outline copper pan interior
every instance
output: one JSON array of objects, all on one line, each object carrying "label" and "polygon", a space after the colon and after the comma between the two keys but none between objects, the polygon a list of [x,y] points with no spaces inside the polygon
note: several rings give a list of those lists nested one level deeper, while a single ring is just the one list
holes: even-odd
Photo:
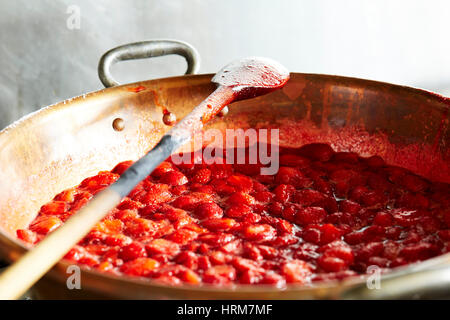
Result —
[{"label": "copper pan interior", "polygon": [[[138,158],[151,148],[170,127],[162,123],[163,107],[174,113],[179,120],[214,89],[213,85],[209,82],[211,75],[200,75],[171,78],[149,81],[107,89],[69,100],[43,109],[13,124],[0,133],[0,161],[2,165],[0,172],[0,248],[7,259],[14,260],[20,255],[20,248],[14,240],[16,229],[25,227],[36,215],[41,205],[52,199],[56,193],[78,184],[86,177],[111,168],[120,161]],[[313,142],[328,142],[338,151],[354,151],[364,156],[381,155],[388,163],[405,167],[429,179],[450,183],[450,135],[448,114],[450,103],[448,99],[420,90],[371,81],[333,76],[294,73],[285,88],[265,96],[233,104],[227,117],[214,119],[207,127],[223,130],[227,128],[264,128],[280,130],[280,145],[294,147]],[[112,125],[115,118],[123,118],[125,127],[122,131],[116,131]]]}]

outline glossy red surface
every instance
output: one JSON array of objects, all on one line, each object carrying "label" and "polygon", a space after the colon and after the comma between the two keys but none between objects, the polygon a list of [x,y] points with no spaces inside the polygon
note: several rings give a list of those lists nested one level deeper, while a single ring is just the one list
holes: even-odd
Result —
[{"label": "glossy red surface", "polygon": [[[450,184],[431,182],[405,169],[387,165],[381,157],[363,158],[354,153],[336,152],[327,144],[310,144],[297,149],[281,149],[279,155],[280,167],[276,175],[260,175],[261,164],[189,164],[175,165],[169,160],[163,163],[127,197],[75,247],[67,254],[66,259],[106,272],[146,277],[175,285],[181,283],[226,285],[235,283],[254,284],[270,284],[282,287],[289,283],[307,284],[321,280],[340,279],[365,273],[368,266],[375,265],[385,270],[435,256],[450,251]],[[27,243],[34,244],[63,223],[95,194],[115,181],[132,162],[122,162],[111,171],[105,171],[86,179],[76,187],[62,192],[41,208],[39,214],[27,229],[17,231],[17,236]]]}]

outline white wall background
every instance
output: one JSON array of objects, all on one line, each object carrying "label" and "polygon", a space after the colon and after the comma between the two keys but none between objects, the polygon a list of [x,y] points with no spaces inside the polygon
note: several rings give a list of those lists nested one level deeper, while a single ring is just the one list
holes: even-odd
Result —
[{"label": "white wall background", "polygon": [[[43,106],[102,87],[96,73],[98,59],[108,49],[124,43],[157,38],[168,38],[184,40],[195,46],[202,56],[201,73],[214,72],[230,60],[249,55],[268,56],[280,61],[292,71],[346,75],[420,87],[450,95],[450,1],[442,0],[339,0],[294,1],[290,0],[176,0],[160,1],[138,0],[59,0],[0,0],[0,128],[25,114]],[[184,59],[173,56],[146,61],[126,62],[114,68],[114,74],[123,82],[177,75],[185,71]],[[71,31],[66,27],[67,7],[76,4],[81,10],[81,29]]]}]

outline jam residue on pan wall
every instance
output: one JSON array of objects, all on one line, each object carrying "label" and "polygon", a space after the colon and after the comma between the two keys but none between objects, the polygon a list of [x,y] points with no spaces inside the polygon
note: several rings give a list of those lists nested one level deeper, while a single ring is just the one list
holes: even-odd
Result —
[{"label": "jam residue on pan wall", "polygon": [[435,137],[433,144],[419,143],[399,143],[398,141],[392,142],[390,137],[394,135],[394,132],[386,133],[382,132],[370,133],[362,126],[346,126],[338,129],[325,130],[312,124],[311,121],[306,120],[294,121],[287,119],[279,119],[280,139],[284,145],[294,146],[317,142],[329,144],[336,150],[347,150],[358,153],[363,156],[374,155],[380,155],[387,163],[396,165],[410,170],[419,175],[428,177],[435,181],[446,182],[450,182],[450,149],[439,150],[438,142],[441,140],[442,128],[448,128],[448,121],[447,114],[444,112],[441,122],[442,124]]},{"label": "jam residue on pan wall", "polygon": [[[169,160],[163,163],[127,197],[76,246],[66,255],[66,259],[112,274],[145,277],[173,285],[184,283],[199,285],[205,283],[217,285],[246,284],[269,284],[282,287],[289,283],[308,284],[323,280],[340,279],[364,274],[369,266],[377,266],[385,270],[430,258],[450,251],[450,184],[429,181],[403,168],[387,165],[381,157],[375,156],[364,158],[352,152],[334,152],[329,145],[316,143],[293,149],[279,149],[280,170],[274,175],[260,175],[261,164],[208,164],[176,165]],[[132,162],[121,162],[111,171],[105,171],[86,179],[78,186],[64,191],[42,207],[38,215],[28,228],[17,231],[18,237],[30,245],[38,242],[61,225],[96,193],[113,183]]]},{"label": "jam residue on pan wall", "polygon": [[131,87],[127,89],[127,90],[131,92],[138,93],[146,89],[146,87],[142,86],[138,86],[136,87]]}]

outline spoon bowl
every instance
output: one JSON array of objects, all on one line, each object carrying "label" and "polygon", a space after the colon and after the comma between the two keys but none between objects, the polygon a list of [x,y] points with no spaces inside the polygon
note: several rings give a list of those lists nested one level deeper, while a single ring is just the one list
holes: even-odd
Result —
[{"label": "spoon bowl", "polygon": [[257,57],[248,57],[232,62],[219,71],[212,79],[213,82],[220,86],[228,87],[232,88],[235,95],[234,101],[246,99],[265,94],[280,88],[289,80],[289,71],[279,63],[269,58]]}]

